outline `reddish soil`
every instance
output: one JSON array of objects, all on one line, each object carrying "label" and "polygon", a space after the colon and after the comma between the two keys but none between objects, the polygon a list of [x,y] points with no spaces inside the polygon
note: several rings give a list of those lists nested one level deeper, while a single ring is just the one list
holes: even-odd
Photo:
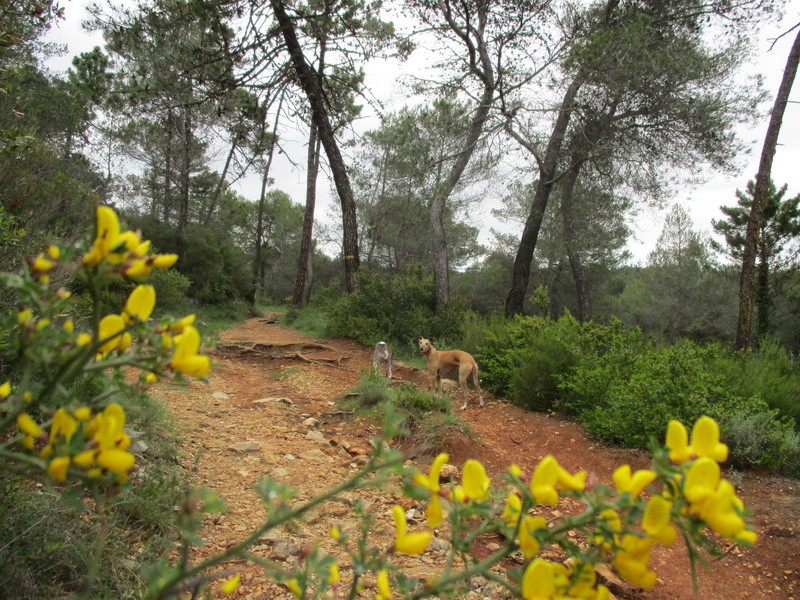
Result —
[{"label": "reddish soil", "polygon": [[[223,333],[215,351],[208,385],[196,381],[182,387],[163,385],[157,393],[169,404],[185,439],[185,465],[196,470],[197,484],[216,489],[228,505],[226,513],[209,517],[202,533],[208,544],[195,555],[196,561],[242,539],[265,515],[254,487],[266,474],[297,489],[299,500],[305,500],[356,472],[370,449],[368,438],[378,432],[377,424],[351,414],[338,401],[359,382],[361,371],[371,365],[371,350],[348,340],[313,340],[264,319],[252,319]],[[654,550],[651,566],[658,573],[659,581],[650,591],[618,590],[618,597],[654,600],[765,598],[776,600],[800,600],[800,480],[755,473],[732,476],[741,498],[754,513],[752,521],[760,540],[749,552],[733,546],[723,558],[698,571],[699,591],[694,595],[687,554],[680,545]],[[479,459],[495,477],[515,462],[528,473],[545,454],[553,454],[568,471],[585,470],[601,481],[610,483],[612,470],[624,462],[641,469],[650,462],[647,452],[607,447],[593,440],[580,425],[552,415],[527,412],[494,397],[481,408],[472,400],[468,409],[460,413],[475,437],[458,432],[447,436],[446,447],[452,464],[460,467],[467,458]],[[414,503],[387,492],[360,489],[311,513],[298,528],[266,535],[254,548],[254,553],[287,565],[297,564],[304,549],[315,543],[334,555],[338,551],[326,534],[333,524],[354,529],[351,506],[360,499],[379,519],[374,538],[376,545],[389,548],[394,537],[389,508],[399,501],[408,510]],[[241,572],[243,584],[233,597],[250,599],[291,598],[284,588],[268,580],[258,567],[235,562],[224,566]],[[436,574],[448,547],[442,540],[421,557],[399,559],[410,574],[420,577]],[[426,372],[396,364],[394,378],[428,386]],[[495,584],[473,587],[463,597],[473,599],[506,597]],[[426,471],[430,456],[412,460]],[[452,399],[454,411],[462,404],[458,393]],[[347,357],[338,364],[319,361]],[[349,575],[342,564],[343,580]],[[328,348],[307,346],[315,342]],[[368,589],[363,597],[375,597]]]}]

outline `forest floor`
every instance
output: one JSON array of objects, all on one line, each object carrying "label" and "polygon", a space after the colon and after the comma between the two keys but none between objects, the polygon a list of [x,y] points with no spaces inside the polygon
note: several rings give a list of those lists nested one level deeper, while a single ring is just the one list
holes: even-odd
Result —
[{"label": "forest floor", "polygon": [[[372,349],[344,339],[313,340],[266,318],[253,318],[223,333],[212,355],[213,367],[207,384],[194,381],[186,385],[162,384],[155,392],[171,408],[184,441],[183,464],[194,472],[194,485],[212,487],[226,502],[225,514],[209,516],[201,533],[207,543],[192,557],[195,561],[240,541],[264,519],[263,505],[255,490],[256,483],[267,475],[296,489],[298,501],[307,500],[357,472],[371,449],[368,438],[379,433],[379,424],[343,408],[339,400],[359,382],[362,370],[370,368]],[[699,591],[694,593],[687,554],[680,542],[669,548],[655,547],[650,565],[658,574],[658,583],[647,592],[627,587],[612,588],[618,598],[649,600],[712,600],[751,599],[800,600],[800,480],[750,472],[731,474],[739,494],[753,514],[752,522],[760,540],[748,552],[732,546],[724,557],[698,569]],[[494,481],[513,462],[529,474],[542,457],[552,453],[569,472],[584,470],[601,481],[610,484],[612,471],[623,462],[640,469],[650,464],[647,452],[604,446],[591,438],[579,424],[548,414],[527,412],[498,398],[489,398],[482,408],[472,398],[469,409],[458,413],[473,432],[448,434],[445,448],[453,465],[460,467],[468,457],[481,461]],[[378,546],[389,549],[395,539],[390,507],[397,502],[411,510],[416,503],[385,491],[359,489],[314,510],[297,528],[266,534],[255,546],[254,553],[286,565],[298,564],[305,549],[315,544],[335,556],[337,549],[327,532],[335,524],[347,532],[356,529],[351,506],[359,499],[378,520],[373,539]],[[267,579],[260,568],[234,560],[223,567],[242,574],[242,584],[233,597],[239,599],[293,598],[284,587]],[[419,557],[395,557],[408,574],[423,578],[434,575],[446,556],[448,545],[440,530],[427,552]],[[507,597],[497,584],[474,584],[462,597],[472,600]],[[428,386],[427,372],[395,363],[394,378]],[[431,456],[411,460],[420,470],[427,471]],[[494,550],[497,541],[482,540],[478,553]],[[462,402],[457,393],[452,400],[456,411]],[[374,597],[367,579],[365,597]],[[343,563],[343,581],[350,576]],[[344,588],[332,595],[346,597]]]}]

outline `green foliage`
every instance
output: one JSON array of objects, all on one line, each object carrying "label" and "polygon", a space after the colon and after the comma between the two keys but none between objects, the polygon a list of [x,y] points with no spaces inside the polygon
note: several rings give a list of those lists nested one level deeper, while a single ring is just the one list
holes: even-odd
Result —
[{"label": "green foliage", "polygon": [[719,415],[718,419],[722,435],[729,447],[731,464],[750,468],[757,467],[795,477],[800,476],[800,436],[789,419],[779,416],[778,411],[769,409],[763,402],[753,400],[746,405],[737,407],[726,413]]},{"label": "green foliage", "polygon": [[800,404],[797,399],[800,394],[800,370],[785,349],[770,339],[764,339],[757,351],[744,353],[721,353],[714,362],[713,368],[723,377],[726,385],[736,390],[741,395],[747,397],[759,397],[771,408],[777,410],[780,414],[792,419],[797,427],[800,427]]},{"label": "green foliage", "polygon": [[182,311],[186,304],[186,299],[187,293],[191,285],[191,280],[186,276],[174,269],[167,270],[157,270],[151,273],[147,282],[155,288],[157,301],[157,314],[173,314],[177,312]]},{"label": "green foliage", "polygon": [[329,327],[329,316],[326,310],[315,303],[299,309],[293,307],[288,309],[282,318],[282,322],[311,337],[324,337]]},{"label": "green foliage", "polygon": [[355,401],[358,407],[366,409],[373,409],[377,407],[384,410],[388,407],[398,416],[400,425],[407,433],[408,440],[411,445],[420,446],[431,452],[441,449],[449,433],[465,430],[465,426],[457,416],[452,413],[449,396],[436,396],[409,384],[397,386],[392,384],[382,376],[375,374],[365,374],[353,391],[357,395]]},{"label": "green foliage", "polygon": [[[198,225],[187,225],[182,240],[176,237],[175,227],[158,219],[144,216],[128,215],[128,223],[130,227],[140,229],[144,237],[151,240],[154,248],[163,253],[176,253],[181,256],[174,268],[191,282],[186,294],[204,304],[226,304],[236,300],[246,300],[252,298],[252,275],[247,256],[243,250],[234,244],[229,232],[221,232]],[[183,285],[174,280],[173,285]]]},{"label": "green foliage", "polygon": [[433,278],[423,273],[421,267],[414,267],[405,275],[391,277],[365,270],[359,272],[357,289],[333,304],[330,311],[329,335],[336,337],[348,337],[366,345],[372,345],[382,339],[401,346],[421,337],[437,340],[453,339],[459,335],[462,309],[455,304],[439,315],[434,313],[435,293]]}]

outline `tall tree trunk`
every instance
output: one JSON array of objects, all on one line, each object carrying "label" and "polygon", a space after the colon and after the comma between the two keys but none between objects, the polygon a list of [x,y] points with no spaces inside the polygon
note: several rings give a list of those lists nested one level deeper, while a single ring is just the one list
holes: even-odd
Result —
[{"label": "tall tree trunk", "polygon": [[495,83],[492,77],[486,84],[478,107],[471,121],[464,145],[443,183],[437,187],[431,205],[430,221],[431,229],[436,298],[435,309],[438,314],[449,304],[449,255],[444,226],[444,214],[447,200],[460,179],[472,156],[485,126],[494,97],[495,89]]},{"label": "tall tree trunk", "polygon": [[755,302],[757,309],[757,338],[760,340],[771,331],[771,308],[772,303],[770,291],[769,262],[768,264],[767,250],[762,246],[759,252],[755,288]]},{"label": "tall tree trunk", "polygon": [[574,280],[579,308],[579,321],[584,322],[591,320],[591,311],[588,284],[575,238],[575,227],[573,205],[574,190],[583,162],[575,161],[564,178],[562,189],[561,208],[565,245]]},{"label": "tall tree trunk", "polygon": [[281,112],[284,95],[282,93],[278,106],[273,127],[272,134],[269,145],[267,161],[263,172],[257,212],[257,219],[255,237],[254,257],[252,270],[253,276],[252,281],[253,285],[252,302],[254,306],[257,303],[260,297],[263,267],[263,255],[264,217],[266,198],[266,188],[268,184],[270,170],[274,154],[274,150],[277,140],[277,130]]},{"label": "tall tree trunk", "polygon": [[[506,313],[510,316],[522,314],[524,299],[529,285],[530,271],[534,251],[550,194],[556,179],[556,170],[562,154],[562,147],[574,106],[574,101],[583,82],[583,77],[578,74],[566,91],[559,108],[558,114],[544,156],[539,163],[539,179],[530,213],[526,221],[513,266],[511,289],[506,300]],[[517,141],[536,157],[536,151],[529,142],[517,134],[511,132]]]},{"label": "tall tree trunk", "polygon": [[336,140],[324,100],[324,90],[317,74],[306,60],[296,34],[294,26],[286,11],[282,0],[269,0],[282,34],[300,84],[308,99],[312,113],[312,118],[318,129],[318,134],[326,153],[342,208],[344,265],[346,291],[351,292],[356,288],[356,277],[359,265],[358,236],[355,203],[347,171]]},{"label": "tall tree trunk", "polygon": [[296,281],[293,296],[293,306],[302,307],[307,302],[305,290],[310,289],[310,283],[313,248],[312,250],[314,216],[316,196],[316,186],[319,169],[320,140],[317,134],[317,128],[313,121],[310,125],[307,160],[306,204],[303,223],[300,251]]},{"label": "tall tree trunk", "polygon": [[783,76],[773,107],[760,159],[754,190],[750,216],[747,226],[742,258],[739,297],[739,315],[735,345],[735,349],[746,349],[750,347],[752,334],[752,317],[754,301],[755,267],[759,233],[762,225],[771,176],[771,169],[785,110],[800,60],[800,31],[798,31],[787,60]]},{"label": "tall tree trunk", "polygon": [[172,107],[167,111],[167,133],[165,159],[165,168],[163,199],[163,220],[165,224],[169,223],[172,189],[172,169],[173,147],[174,125],[174,117]]},{"label": "tall tree trunk", "polygon": [[180,199],[178,221],[178,241],[182,244],[183,233],[188,221],[190,197],[191,159],[192,125],[192,112],[190,106],[184,106],[182,118],[182,144],[180,174]]}]

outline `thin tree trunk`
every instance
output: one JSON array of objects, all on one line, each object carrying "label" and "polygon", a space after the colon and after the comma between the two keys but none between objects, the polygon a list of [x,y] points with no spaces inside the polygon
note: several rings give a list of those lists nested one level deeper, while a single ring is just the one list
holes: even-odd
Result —
[{"label": "thin tree trunk", "polygon": [[573,200],[574,190],[582,164],[581,162],[573,162],[572,166],[566,175],[562,186],[561,209],[565,244],[574,280],[579,309],[579,320],[584,323],[591,319],[590,299],[588,285],[580,254],[577,247],[575,237],[575,228],[573,206]]},{"label": "thin tree trunk", "polygon": [[257,212],[257,222],[256,226],[253,270],[253,287],[252,302],[254,306],[257,303],[260,297],[262,279],[261,274],[263,270],[262,245],[262,241],[264,233],[264,213],[266,198],[266,188],[268,184],[269,174],[274,154],[274,150],[277,140],[277,129],[281,113],[284,94],[282,93],[279,102],[276,114],[268,152],[267,162],[263,172]]},{"label": "thin tree trunk", "polygon": [[209,201],[208,209],[203,220],[203,225],[207,227],[215,211],[224,186],[226,177],[235,152],[238,146],[236,138],[234,140],[226,158],[225,165]]},{"label": "thin tree trunk", "polygon": [[297,276],[293,296],[293,306],[300,307],[307,303],[305,290],[310,287],[308,281],[311,275],[313,229],[316,195],[316,185],[319,169],[320,140],[317,134],[317,126],[312,122],[310,126],[307,161],[307,171],[306,204],[303,225]]},{"label": "thin tree trunk", "polygon": [[746,349],[750,347],[752,334],[752,317],[754,301],[755,267],[759,232],[762,225],[771,176],[771,170],[783,118],[800,60],[800,31],[798,31],[786,63],[783,77],[773,107],[762,151],[754,188],[753,199],[743,249],[739,296],[739,315],[735,345],[735,349]]},{"label": "thin tree trunk", "polygon": [[359,265],[358,236],[355,203],[347,171],[333,131],[324,100],[324,91],[317,74],[306,60],[296,34],[294,26],[286,11],[282,0],[270,0],[272,8],[283,35],[284,40],[300,84],[308,99],[312,113],[312,118],[318,128],[318,134],[326,153],[342,208],[344,266],[346,291],[351,292],[356,288],[356,277]]},{"label": "thin tree trunk", "polygon": [[438,314],[449,304],[449,255],[444,225],[444,214],[447,200],[460,179],[473,154],[484,128],[494,96],[495,84],[492,78],[490,85],[486,85],[478,107],[471,121],[464,147],[449,172],[443,183],[438,186],[431,204],[430,222],[431,226],[433,257],[436,297],[435,309]]},{"label": "thin tree trunk", "polygon": [[174,121],[173,112],[171,108],[167,111],[167,134],[165,158],[165,170],[163,198],[163,220],[165,224],[169,223],[172,188],[172,161],[173,149]]},{"label": "thin tree trunk", "polygon": [[183,107],[182,132],[182,150],[180,174],[180,197],[178,227],[179,236],[179,242],[182,238],[183,232],[188,222],[190,194],[191,160],[191,136],[192,120],[191,107],[187,106]]},{"label": "thin tree trunk", "polygon": [[[522,313],[524,300],[529,285],[530,271],[534,251],[550,194],[556,179],[556,171],[562,152],[562,147],[574,106],[574,101],[584,79],[579,75],[574,79],[565,93],[559,108],[558,116],[555,123],[543,158],[539,164],[539,180],[529,216],[526,221],[513,266],[511,289],[506,300],[506,312],[510,317]],[[519,136],[512,133],[519,143],[535,155],[533,147]]]}]

